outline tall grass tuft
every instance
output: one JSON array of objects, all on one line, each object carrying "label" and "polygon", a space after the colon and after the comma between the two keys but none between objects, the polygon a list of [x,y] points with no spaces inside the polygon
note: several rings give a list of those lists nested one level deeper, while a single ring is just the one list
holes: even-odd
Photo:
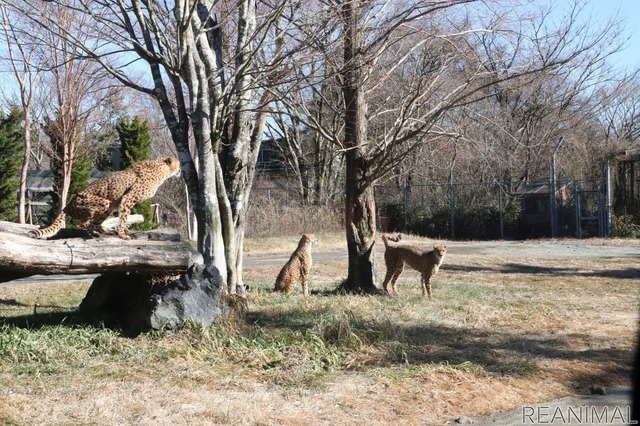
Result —
[{"label": "tall grass tuft", "polygon": [[81,365],[87,360],[97,357],[127,357],[134,349],[133,343],[119,337],[115,331],[104,328],[84,327],[70,327],[65,325],[45,326],[37,328],[25,328],[15,327],[0,323],[0,364],[10,364],[22,373],[37,372],[52,372],[64,370],[70,367]]},{"label": "tall grass tuft", "polygon": [[359,318],[350,310],[345,313],[326,316],[319,321],[317,328],[324,341],[328,343],[347,350],[359,350],[366,346],[377,344],[387,341],[393,341],[401,338],[400,328],[394,324],[387,318],[381,321],[375,320],[366,320]]}]

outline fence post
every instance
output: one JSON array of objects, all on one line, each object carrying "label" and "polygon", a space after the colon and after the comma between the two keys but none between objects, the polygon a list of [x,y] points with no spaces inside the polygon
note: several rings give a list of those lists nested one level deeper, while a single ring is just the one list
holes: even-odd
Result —
[{"label": "fence post", "polygon": [[610,158],[606,158],[605,163],[606,170],[605,171],[606,180],[605,183],[605,187],[606,201],[604,215],[604,237],[612,237],[612,191],[612,181],[611,168],[612,166]]},{"label": "fence post", "polygon": [[406,234],[408,231],[408,188],[407,175],[405,172],[403,180],[403,202],[404,224],[404,233]]},{"label": "fence post", "polygon": [[450,221],[451,235],[451,239],[455,239],[455,199],[454,178],[453,173],[450,173]]},{"label": "fence post", "polygon": [[502,178],[501,176],[498,182],[499,208],[499,225],[500,239],[504,241],[504,213],[503,208],[504,210],[503,193],[503,183]]},{"label": "fence post", "polygon": [[550,217],[550,224],[551,238],[556,238],[556,197],[555,190],[556,186],[555,177],[555,155],[551,163],[549,185],[550,201],[549,205]]},{"label": "fence post", "polygon": [[580,183],[576,180],[574,184],[576,212],[576,238],[580,239],[582,238],[581,225],[581,198]]}]

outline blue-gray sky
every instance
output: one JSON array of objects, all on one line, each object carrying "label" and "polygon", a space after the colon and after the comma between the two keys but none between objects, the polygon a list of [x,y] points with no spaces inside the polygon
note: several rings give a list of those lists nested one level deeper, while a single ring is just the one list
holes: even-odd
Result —
[{"label": "blue-gray sky", "polygon": [[[615,55],[612,59],[612,64],[618,67],[625,68],[640,67],[640,0],[590,0],[586,9],[591,11],[594,19],[600,22],[604,23],[611,18],[617,16],[624,24],[627,34],[631,37],[625,50]],[[572,0],[561,0],[565,2],[569,2]]]}]

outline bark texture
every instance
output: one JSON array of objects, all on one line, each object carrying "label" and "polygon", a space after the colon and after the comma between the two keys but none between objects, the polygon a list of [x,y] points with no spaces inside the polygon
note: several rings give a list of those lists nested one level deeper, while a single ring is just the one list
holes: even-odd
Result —
[{"label": "bark texture", "polygon": [[113,272],[155,274],[175,274],[184,272],[195,263],[202,263],[202,256],[194,249],[188,241],[181,241],[177,234],[153,232],[132,234],[133,240],[126,241],[114,236],[104,236],[94,238],[84,231],[68,229],[61,231],[53,240],[39,240],[25,236],[28,231],[37,228],[34,226],[0,222],[0,282],[36,275],[70,274],[68,275]]},{"label": "bark texture", "polygon": [[345,134],[344,139],[346,167],[345,225],[349,258],[348,276],[341,290],[352,293],[377,293],[378,289],[375,285],[375,258],[373,252],[373,245],[375,241],[376,210],[373,189],[373,181],[368,174],[369,167],[365,153],[367,141],[366,104],[364,97],[364,78],[362,56],[360,51],[361,37],[358,27],[361,6],[359,2],[344,2],[342,9],[344,24],[344,66],[341,73],[344,83],[342,90],[345,102]]}]

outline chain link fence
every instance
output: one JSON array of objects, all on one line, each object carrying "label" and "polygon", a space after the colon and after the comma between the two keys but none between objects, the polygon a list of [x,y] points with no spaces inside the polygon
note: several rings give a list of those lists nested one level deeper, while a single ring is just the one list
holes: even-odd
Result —
[{"label": "chain link fence", "polygon": [[541,179],[524,184],[513,182],[426,184],[416,184],[380,185],[375,188],[376,200],[379,211],[379,230],[383,232],[404,232],[436,238],[459,239],[517,239],[551,237],[603,237],[609,235],[608,207],[606,201],[606,191],[600,179],[578,180],[560,180],[555,183],[549,179]]},{"label": "chain link fence", "polygon": [[[568,180],[563,178],[555,182],[547,178],[526,183],[512,182],[428,184],[407,182],[374,186],[378,213],[378,230],[382,232],[403,232],[434,238],[464,240],[518,239],[552,237],[604,237],[610,235],[609,209],[607,205],[606,188],[601,179]],[[302,204],[294,183],[288,180],[272,181],[264,180],[252,190],[246,236],[261,237],[310,232],[338,232],[344,229],[344,197],[337,196],[331,205]]]}]

